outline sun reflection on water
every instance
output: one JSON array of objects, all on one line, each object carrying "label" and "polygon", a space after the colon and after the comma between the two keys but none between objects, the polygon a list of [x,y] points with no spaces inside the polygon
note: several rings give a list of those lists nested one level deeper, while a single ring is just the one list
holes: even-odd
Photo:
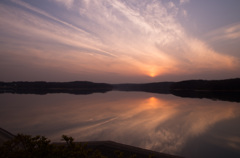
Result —
[{"label": "sun reflection on water", "polygon": [[154,97],[151,97],[146,100],[146,105],[147,107],[152,109],[157,108],[158,108],[158,107],[160,104],[160,100],[158,100],[158,99]]}]

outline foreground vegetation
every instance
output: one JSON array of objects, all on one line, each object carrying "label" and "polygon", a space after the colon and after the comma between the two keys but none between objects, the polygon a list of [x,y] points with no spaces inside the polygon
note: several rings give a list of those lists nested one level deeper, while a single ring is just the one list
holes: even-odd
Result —
[{"label": "foreground vegetation", "polygon": [[[51,141],[45,137],[43,136],[37,136],[33,137],[29,135],[18,134],[12,139],[6,142],[2,145],[1,144],[0,149],[1,157],[6,158],[108,158],[98,150],[96,149],[94,150],[87,147],[87,144],[75,143],[73,138],[65,135],[62,136],[62,141],[63,139],[64,143],[51,143]],[[123,152],[119,151],[114,151],[114,155],[110,157],[119,158],[133,158],[137,157],[137,156],[133,154],[129,156],[125,155],[124,154]],[[149,156],[149,158],[150,158],[154,156]]]},{"label": "foreground vegetation", "polygon": [[50,140],[43,136],[37,136],[33,137],[29,135],[17,134],[13,139],[6,142],[0,147],[0,152],[2,157],[6,157],[13,158],[17,157],[20,158],[28,158],[32,157],[37,158],[56,158],[76,157],[93,158],[104,158],[104,157],[100,152],[91,150],[86,148],[86,145],[83,145],[79,143],[74,143],[72,137],[69,137],[64,135],[63,134],[62,139],[66,143],[56,144],[52,144]]}]

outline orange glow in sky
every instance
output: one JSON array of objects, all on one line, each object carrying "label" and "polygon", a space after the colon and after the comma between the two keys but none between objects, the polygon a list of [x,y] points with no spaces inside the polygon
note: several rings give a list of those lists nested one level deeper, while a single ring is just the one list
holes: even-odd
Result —
[{"label": "orange glow in sky", "polygon": [[150,72],[149,76],[154,78],[156,75],[154,72]]},{"label": "orange glow in sky", "polygon": [[159,75],[161,73],[158,71],[161,71],[161,68],[156,66],[151,66],[150,68],[150,66],[146,68],[147,70],[145,72],[146,75],[152,78],[153,78]]}]

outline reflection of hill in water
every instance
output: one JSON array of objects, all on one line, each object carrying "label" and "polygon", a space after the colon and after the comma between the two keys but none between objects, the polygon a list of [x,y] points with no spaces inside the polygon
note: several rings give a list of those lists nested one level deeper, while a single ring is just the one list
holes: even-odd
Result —
[{"label": "reflection of hill in water", "polygon": [[190,98],[206,98],[214,100],[219,100],[235,102],[240,102],[240,91],[228,91],[230,92],[224,91],[186,91],[181,90],[177,91],[173,91],[170,93],[176,96]]},{"label": "reflection of hill in water", "polygon": [[0,93],[6,93],[29,94],[36,94],[59,93],[82,94],[102,93],[113,90],[120,91],[139,91],[155,93],[166,94],[172,94],[176,96],[182,97],[197,98],[207,98],[215,100],[222,100],[227,101],[240,102],[240,78],[235,79],[217,80],[192,80],[177,82],[162,82],[139,84],[116,84],[96,83],[84,81],[66,82],[0,82]]}]

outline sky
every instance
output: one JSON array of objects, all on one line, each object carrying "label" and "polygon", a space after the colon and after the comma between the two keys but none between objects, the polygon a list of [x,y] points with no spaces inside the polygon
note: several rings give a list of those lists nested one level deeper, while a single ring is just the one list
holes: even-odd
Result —
[{"label": "sky", "polygon": [[170,81],[176,81],[192,79],[220,79],[240,77],[240,0],[130,0],[17,0],[0,0],[0,81],[57,81],[61,82],[82,80],[97,82],[116,83],[137,82],[135,83]]}]

